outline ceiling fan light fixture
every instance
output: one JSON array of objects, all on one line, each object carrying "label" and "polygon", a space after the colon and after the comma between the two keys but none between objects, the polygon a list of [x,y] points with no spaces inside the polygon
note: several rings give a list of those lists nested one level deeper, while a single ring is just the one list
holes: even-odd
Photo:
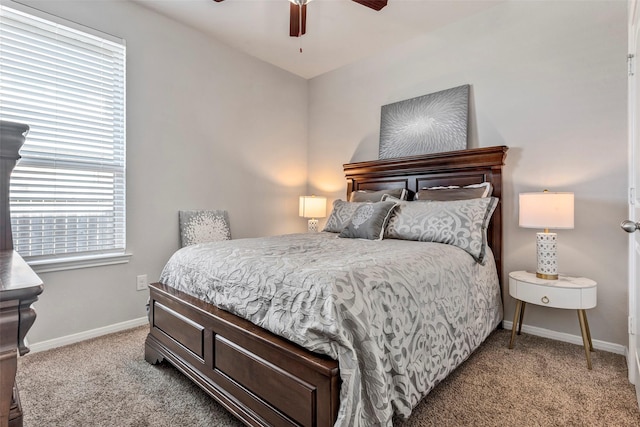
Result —
[{"label": "ceiling fan light fixture", "polygon": [[290,37],[300,37],[306,33],[306,12],[308,0],[290,0]]},{"label": "ceiling fan light fixture", "polygon": [[[306,6],[312,0],[289,0],[290,4],[290,37],[300,37],[306,33]],[[388,0],[351,0],[360,4],[377,11],[379,11],[387,5]],[[224,0],[213,0],[216,2],[221,2]]]}]

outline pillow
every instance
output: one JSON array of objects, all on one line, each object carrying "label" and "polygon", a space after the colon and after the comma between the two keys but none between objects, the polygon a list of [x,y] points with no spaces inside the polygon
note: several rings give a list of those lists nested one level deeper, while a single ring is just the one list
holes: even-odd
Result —
[{"label": "pillow", "polygon": [[385,193],[382,197],[381,201],[389,201],[400,202],[405,200],[386,194]]},{"label": "pillow", "polygon": [[358,207],[368,203],[364,202],[359,203],[357,202],[349,202],[338,199],[333,202],[333,209],[327,221],[323,231],[338,233],[342,231],[349,222],[353,214]]},{"label": "pillow", "polygon": [[349,201],[352,202],[375,202],[382,201],[385,195],[391,196],[397,198],[401,200],[407,200],[407,190],[403,188],[398,188],[396,189],[390,189],[373,191],[371,190],[362,190],[354,191],[351,193]]},{"label": "pillow", "polygon": [[491,197],[492,189],[490,182],[485,182],[480,184],[474,184],[463,187],[455,186],[422,188],[416,195],[416,200],[434,200],[443,201],[460,200],[476,198]]},{"label": "pillow", "polygon": [[346,227],[340,232],[339,237],[348,238],[358,238],[372,240],[382,240],[384,233],[385,227],[393,210],[399,203],[391,201],[380,201],[382,202],[367,203],[358,207],[355,211]]},{"label": "pillow", "polygon": [[487,228],[491,217],[498,203],[498,199],[492,197],[452,201],[404,202],[399,204],[389,222],[384,236],[388,238],[442,243],[454,245],[468,252],[477,262],[482,263],[484,259],[487,243]]}]

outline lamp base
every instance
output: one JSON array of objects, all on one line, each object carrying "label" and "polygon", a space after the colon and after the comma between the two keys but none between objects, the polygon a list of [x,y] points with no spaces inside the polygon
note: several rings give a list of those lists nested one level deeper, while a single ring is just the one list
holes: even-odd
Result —
[{"label": "lamp base", "polygon": [[558,274],[552,275],[545,274],[537,272],[536,273],[536,277],[541,279],[548,280],[557,280],[558,278]]},{"label": "lamp base", "polygon": [[317,232],[318,230],[318,220],[316,219],[309,219],[308,222],[308,232]]},{"label": "lamp base", "polygon": [[550,233],[540,232],[536,234],[537,264],[536,277],[547,280],[558,280],[557,248],[557,233]]}]

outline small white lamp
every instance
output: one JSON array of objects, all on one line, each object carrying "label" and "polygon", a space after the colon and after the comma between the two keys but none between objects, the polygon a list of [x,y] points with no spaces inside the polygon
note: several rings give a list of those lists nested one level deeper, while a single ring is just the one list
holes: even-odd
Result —
[{"label": "small white lamp", "polygon": [[574,194],[566,192],[545,192],[527,193],[520,193],[519,198],[519,227],[544,229],[544,232],[537,232],[537,265],[536,276],[543,279],[554,280],[558,278],[557,246],[557,233],[549,233],[549,229],[574,229]]},{"label": "small white lamp", "polygon": [[326,197],[317,197],[313,195],[311,196],[300,196],[299,203],[299,217],[311,218],[308,221],[308,232],[318,232],[318,220],[315,218],[322,218],[326,216]]}]

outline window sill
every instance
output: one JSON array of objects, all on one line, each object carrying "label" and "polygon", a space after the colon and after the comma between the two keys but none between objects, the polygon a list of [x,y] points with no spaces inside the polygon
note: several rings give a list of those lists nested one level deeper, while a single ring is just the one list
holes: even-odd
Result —
[{"label": "window sill", "polygon": [[124,253],[122,254],[110,254],[90,256],[81,256],[62,259],[49,259],[27,260],[27,262],[36,273],[43,273],[77,269],[95,267],[128,263],[132,253]]}]

